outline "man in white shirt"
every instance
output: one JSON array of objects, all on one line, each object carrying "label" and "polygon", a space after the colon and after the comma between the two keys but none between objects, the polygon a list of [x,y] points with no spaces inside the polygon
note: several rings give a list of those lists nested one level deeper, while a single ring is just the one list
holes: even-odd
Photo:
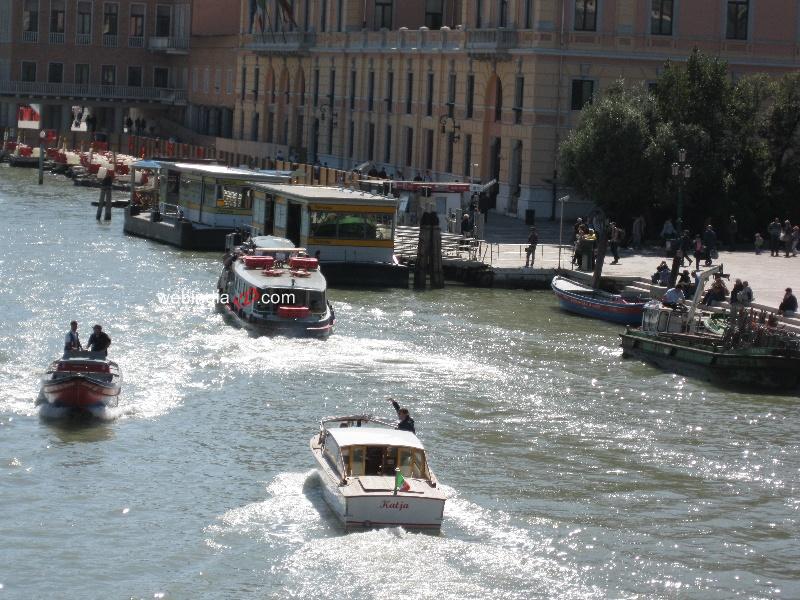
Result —
[{"label": "man in white shirt", "polygon": [[65,355],[71,351],[82,350],[82,347],[79,338],[77,321],[71,321],[70,325],[70,329],[65,336],[64,349]]},{"label": "man in white shirt", "polygon": [[662,298],[662,304],[675,309],[679,304],[683,304],[685,299],[683,292],[683,286],[680,282],[674,287],[669,289]]}]

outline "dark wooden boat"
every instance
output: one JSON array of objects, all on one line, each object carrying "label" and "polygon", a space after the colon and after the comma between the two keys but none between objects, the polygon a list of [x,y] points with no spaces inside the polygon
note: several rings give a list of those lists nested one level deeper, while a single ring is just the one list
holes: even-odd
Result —
[{"label": "dark wooden boat", "polygon": [[41,395],[46,402],[52,405],[65,408],[84,409],[101,406],[112,407],[116,406],[121,388],[122,377],[118,364],[108,360],[101,354],[85,351],[78,351],[69,353],[51,364],[41,381]]}]

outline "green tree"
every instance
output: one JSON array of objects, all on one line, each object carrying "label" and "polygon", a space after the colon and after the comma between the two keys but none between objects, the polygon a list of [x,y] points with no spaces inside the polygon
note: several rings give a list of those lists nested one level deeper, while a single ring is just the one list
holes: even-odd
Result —
[{"label": "green tree", "polygon": [[590,198],[610,216],[620,219],[637,215],[647,204],[666,202],[667,154],[672,138],[670,127],[659,119],[657,107],[653,99],[643,88],[625,89],[622,82],[618,82],[603,95],[584,108],[580,123],[563,142],[560,149],[562,172],[566,183],[586,197]]}]

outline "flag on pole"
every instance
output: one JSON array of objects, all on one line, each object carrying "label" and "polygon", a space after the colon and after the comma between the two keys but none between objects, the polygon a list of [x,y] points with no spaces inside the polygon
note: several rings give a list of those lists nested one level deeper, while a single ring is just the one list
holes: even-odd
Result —
[{"label": "flag on pole", "polygon": [[404,478],[398,467],[396,469],[395,482],[395,495],[398,490],[404,492],[410,491],[410,485]]}]

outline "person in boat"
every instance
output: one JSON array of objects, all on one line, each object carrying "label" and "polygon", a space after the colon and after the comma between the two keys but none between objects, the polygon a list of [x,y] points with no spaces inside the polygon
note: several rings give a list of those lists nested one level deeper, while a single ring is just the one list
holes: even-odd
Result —
[{"label": "person in boat", "polygon": [[719,274],[716,274],[714,283],[713,283],[703,299],[703,305],[708,306],[712,306],[716,303],[725,301],[728,295],[728,291],[727,287]]},{"label": "person in boat", "polygon": [[786,288],[784,297],[779,306],[779,314],[786,317],[793,317],[796,315],[798,307],[798,302],[796,298],[793,294],[791,288]]},{"label": "person in boat", "polygon": [[739,292],[737,300],[739,304],[745,307],[751,304],[754,299],[754,295],[748,281],[743,281],[743,286],[740,292]]},{"label": "person in boat", "polygon": [[91,334],[87,343],[88,348],[93,352],[102,353],[104,357],[107,356],[107,350],[111,343],[111,339],[106,333],[102,331],[102,325],[96,324],[93,328],[93,333]]},{"label": "person in boat", "polygon": [[397,414],[399,421],[396,427],[400,430],[408,431],[412,433],[415,433],[414,419],[410,417],[410,414],[407,408],[402,407],[394,400],[390,398],[390,400]]},{"label": "person in boat", "polygon": [[71,321],[70,328],[65,337],[64,351],[65,355],[70,352],[75,351],[79,351],[83,349],[79,338],[77,321]]},{"label": "person in boat", "polygon": [[665,261],[661,261],[655,272],[651,278],[652,283],[660,285],[665,285],[665,281],[668,283],[671,270]]},{"label": "person in boat", "polygon": [[675,287],[668,289],[661,300],[664,306],[675,309],[680,305],[684,305],[685,299],[682,282],[678,282]]}]

